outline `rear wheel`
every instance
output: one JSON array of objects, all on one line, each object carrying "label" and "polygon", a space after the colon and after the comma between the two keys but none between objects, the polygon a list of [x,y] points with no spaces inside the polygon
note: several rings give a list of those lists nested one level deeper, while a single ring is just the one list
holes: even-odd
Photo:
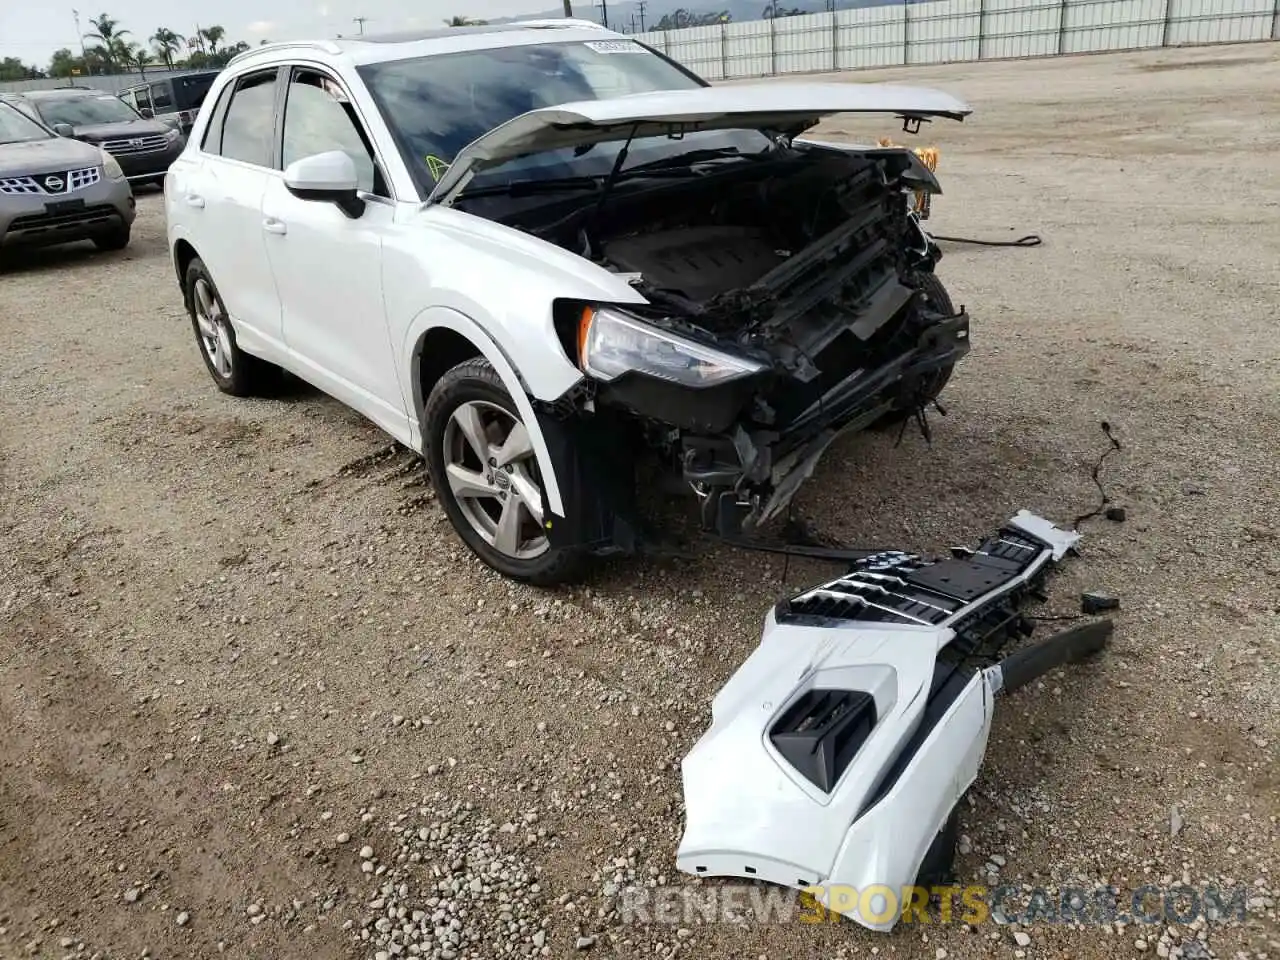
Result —
[{"label": "rear wheel", "polygon": [[186,300],[193,327],[206,367],[220,390],[231,395],[242,397],[268,393],[278,385],[280,370],[276,366],[244,352],[237,345],[235,332],[221,298],[203,262],[195,257],[188,266],[185,279]]},{"label": "rear wheel", "polygon": [[552,546],[544,526],[542,478],[526,426],[496,371],[482,358],[464,361],[447,372],[434,387],[426,403],[426,459],[435,489],[448,518],[467,545],[489,566],[512,579],[547,587],[574,579],[580,569],[581,551]]}]

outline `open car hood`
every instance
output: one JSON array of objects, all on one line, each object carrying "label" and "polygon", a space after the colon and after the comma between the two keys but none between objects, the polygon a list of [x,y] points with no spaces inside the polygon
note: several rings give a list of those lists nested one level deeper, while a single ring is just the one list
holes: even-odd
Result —
[{"label": "open car hood", "polygon": [[616,98],[568,103],[529,111],[502,124],[463,148],[439,179],[427,202],[448,204],[478,172],[524,155],[557,149],[625,139],[665,135],[678,136],[699,131],[733,129],[774,130],[794,137],[829,116],[847,113],[876,113],[923,119],[939,117],[961,120],[972,111],[967,104],[941,91],[920,87],[864,83],[770,83],[726,85],[634,94]]}]

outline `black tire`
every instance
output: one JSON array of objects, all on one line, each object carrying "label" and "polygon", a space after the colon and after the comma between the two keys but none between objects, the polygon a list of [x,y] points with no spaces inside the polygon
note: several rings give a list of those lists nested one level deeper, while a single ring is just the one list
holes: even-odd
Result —
[{"label": "black tire", "polygon": [[100,251],[117,251],[125,249],[131,241],[131,226],[125,225],[114,229],[109,232],[93,237],[93,242]]},{"label": "black tire", "polygon": [[[932,272],[921,274],[918,288],[936,311],[948,316],[955,313],[954,305],[942,281]],[[922,387],[919,395],[931,402],[939,397],[954,373],[954,365],[949,365],[933,373]],[[885,414],[872,425],[872,429],[883,429],[899,425],[914,412],[908,409],[898,409]]]},{"label": "black tire", "polygon": [[499,407],[516,422],[522,422],[518,411],[500,377],[486,359],[478,358],[460,363],[445,373],[431,391],[425,406],[425,459],[434,488],[448,518],[462,540],[487,566],[512,579],[538,586],[552,586],[576,581],[581,573],[585,556],[583,550],[550,545],[536,557],[522,558],[504,553],[484,538],[469,519],[449,482],[446,467],[447,428],[455,412],[465,404],[478,402]]},{"label": "black tire", "polygon": [[[235,333],[216,285],[201,259],[195,258],[188,264],[183,285],[184,297],[199,351],[207,369],[221,391],[233,396],[242,397],[268,395],[277,390],[280,380],[280,369],[273,364],[241,351],[237,344]],[[206,344],[199,317],[198,285],[205,285],[218,311],[211,321],[219,331],[220,352],[224,351],[229,362],[220,369]]]}]

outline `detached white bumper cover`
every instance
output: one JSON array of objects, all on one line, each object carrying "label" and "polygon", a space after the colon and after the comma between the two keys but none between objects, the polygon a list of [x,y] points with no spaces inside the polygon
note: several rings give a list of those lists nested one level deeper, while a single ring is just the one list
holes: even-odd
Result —
[{"label": "detached white bumper cover", "polygon": [[679,869],[696,875],[753,878],[814,892],[827,907],[873,929],[890,930],[900,918],[902,890],[914,883],[926,853],[976,775],[985,752],[1000,672],[983,670],[980,655],[1019,623],[1016,604],[1080,538],[1024,510],[976,549],[939,562],[893,552],[859,563],[850,574],[780,604],[766,619],[761,644],[712,701],[713,723],[682,762],[687,826],[676,856]]}]

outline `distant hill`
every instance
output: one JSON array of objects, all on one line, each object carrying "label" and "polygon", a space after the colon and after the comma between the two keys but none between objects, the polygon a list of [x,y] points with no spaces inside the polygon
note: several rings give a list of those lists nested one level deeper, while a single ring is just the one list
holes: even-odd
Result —
[{"label": "distant hill", "polygon": [[[730,21],[751,21],[763,19],[773,11],[772,4],[761,0],[698,0],[682,5],[676,0],[647,0],[643,5],[643,23],[646,30],[681,27],[717,22],[726,13]],[[641,28],[641,4],[633,0],[607,3],[608,27],[619,32],[639,32]],[[823,12],[832,8],[829,0],[782,0],[777,5],[778,14]],[[593,4],[583,0],[573,0],[573,16],[600,22],[602,17],[598,0]],[[496,23],[530,19],[563,17],[563,8],[559,7],[536,13],[491,20]],[[839,0],[835,4],[836,10],[885,5],[884,0]],[[902,0],[889,0],[895,5]]]}]

